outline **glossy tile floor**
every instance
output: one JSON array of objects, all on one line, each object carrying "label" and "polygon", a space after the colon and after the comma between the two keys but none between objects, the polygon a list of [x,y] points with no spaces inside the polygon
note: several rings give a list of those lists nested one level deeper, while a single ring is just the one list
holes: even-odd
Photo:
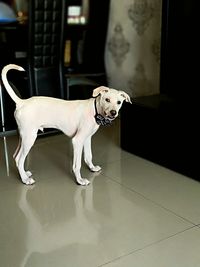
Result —
[{"label": "glossy tile floor", "polygon": [[82,175],[88,177],[92,183],[86,187],[78,186],[74,181],[71,171],[71,161],[72,151],[70,139],[61,134],[37,139],[36,143],[29,154],[26,164],[28,169],[32,171],[37,183],[33,186],[25,186],[20,181],[12,158],[12,154],[17,143],[16,137],[8,137],[10,161],[10,176],[7,177],[4,163],[3,150],[3,139],[0,140],[0,267],[123,267],[200,267],[200,183],[121,150],[119,143],[119,119],[112,126],[100,129],[93,138],[93,150],[94,162],[102,165],[102,172],[97,174],[89,172],[83,163]]}]

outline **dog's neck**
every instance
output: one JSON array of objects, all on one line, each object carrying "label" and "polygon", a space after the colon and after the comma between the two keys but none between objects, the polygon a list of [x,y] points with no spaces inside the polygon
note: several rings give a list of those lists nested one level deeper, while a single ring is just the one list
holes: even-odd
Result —
[{"label": "dog's neck", "polygon": [[95,120],[98,125],[106,126],[111,124],[112,122],[110,119],[106,118],[98,112],[97,107],[97,101],[98,95],[94,100],[95,116],[94,115]]}]

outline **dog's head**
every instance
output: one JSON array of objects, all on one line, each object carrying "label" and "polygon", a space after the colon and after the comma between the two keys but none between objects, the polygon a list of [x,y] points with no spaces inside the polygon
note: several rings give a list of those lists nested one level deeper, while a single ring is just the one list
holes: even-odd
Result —
[{"label": "dog's head", "polygon": [[122,105],[124,100],[127,102],[131,103],[131,100],[129,96],[126,92],[113,89],[103,86],[101,86],[93,90],[93,97],[95,97],[99,96],[98,99],[98,111],[101,115],[110,120],[111,120],[115,119],[118,115],[120,109]]}]

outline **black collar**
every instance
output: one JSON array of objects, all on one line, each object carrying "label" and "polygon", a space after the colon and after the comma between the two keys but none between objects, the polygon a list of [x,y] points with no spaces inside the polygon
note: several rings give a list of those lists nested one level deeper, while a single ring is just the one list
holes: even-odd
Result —
[{"label": "black collar", "polygon": [[95,115],[94,117],[97,124],[100,125],[104,126],[111,125],[112,123],[112,121],[111,120],[106,118],[100,114],[98,114],[96,104],[96,99],[95,97],[94,103],[95,111]]}]

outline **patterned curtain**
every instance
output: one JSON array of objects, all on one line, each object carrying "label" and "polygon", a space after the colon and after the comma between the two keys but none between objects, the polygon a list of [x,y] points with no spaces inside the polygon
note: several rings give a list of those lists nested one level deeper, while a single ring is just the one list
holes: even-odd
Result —
[{"label": "patterned curtain", "polygon": [[161,25],[161,12],[162,0],[111,0],[107,39],[105,53],[105,63],[109,86],[118,89],[124,90],[133,97],[150,95],[159,93],[160,55]]}]

